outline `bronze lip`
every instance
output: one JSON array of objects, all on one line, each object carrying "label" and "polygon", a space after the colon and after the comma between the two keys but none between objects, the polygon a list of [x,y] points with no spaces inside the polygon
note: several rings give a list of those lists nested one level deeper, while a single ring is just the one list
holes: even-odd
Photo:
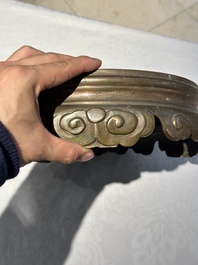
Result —
[{"label": "bronze lip", "polygon": [[114,104],[124,105],[133,103],[133,105],[152,105],[157,103],[158,106],[161,105],[176,107],[176,106],[192,110],[198,111],[198,88],[196,84],[189,80],[182,77],[169,74],[145,71],[119,69],[99,69],[99,70],[82,78],[81,81],[77,78],[68,83],[68,88],[73,89],[75,86],[75,91],[63,104],[69,104],[73,102],[80,104],[97,104],[98,102],[105,105]]},{"label": "bronze lip", "polygon": [[[83,146],[90,148],[97,147],[104,148],[115,147],[119,145],[126,147],[135,147],[141,143],[145,148],[148,143],[148,139],[154,138],[158,141],[163,140],[170,142],[181,142],[183,144],[190,141],[190,146],[196,149],[193,153],[193,155],[197,153],[198,137],[198,86],[193,82],[185,78],[165,73],[133,70],[117,69],[100,69],[92,73],[74,78],[62,86],[60,91],[63,98],[62,103],[58,104],[54,112],[53,125],[56,133],[59,137],[76,142]],[[57,93],[55,97],[59,97]]]}]

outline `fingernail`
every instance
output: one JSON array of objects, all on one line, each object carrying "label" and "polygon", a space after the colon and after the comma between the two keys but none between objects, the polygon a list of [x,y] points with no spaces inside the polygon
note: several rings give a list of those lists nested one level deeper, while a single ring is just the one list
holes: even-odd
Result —
[{"label": "fingernail", "polygon": [[86,152],[82,158],[77,161],[79,162],[86,162],[90,160],[94,157],[94,154],[91,152],[87,152],[87,154]]}]

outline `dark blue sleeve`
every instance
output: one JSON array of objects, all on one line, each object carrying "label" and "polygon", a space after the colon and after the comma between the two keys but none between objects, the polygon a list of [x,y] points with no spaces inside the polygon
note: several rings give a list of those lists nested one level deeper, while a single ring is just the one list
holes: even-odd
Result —
[{"label": "dark blue sleeve", "polygon": [[18,174],[20,166],[19,156],[15,145],[11,137],[6,129],[0,121],[0,186],[2,186],[7,179],[9,179],[13,178]]}]

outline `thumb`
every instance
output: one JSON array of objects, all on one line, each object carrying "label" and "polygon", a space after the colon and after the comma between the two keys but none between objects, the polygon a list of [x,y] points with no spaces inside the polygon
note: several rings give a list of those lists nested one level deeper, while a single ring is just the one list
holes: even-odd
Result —
[{"label": "thumb", "polygon": [[48,139],[46,151],[45,149],[45,158],[43,159],[50,161],[55,161],[67,164],[70,164],[74,162],[85,162],[91,160],[94,156],[93,150],[84,148],[76,143],[70,141],[64,140],[50,134]]}]

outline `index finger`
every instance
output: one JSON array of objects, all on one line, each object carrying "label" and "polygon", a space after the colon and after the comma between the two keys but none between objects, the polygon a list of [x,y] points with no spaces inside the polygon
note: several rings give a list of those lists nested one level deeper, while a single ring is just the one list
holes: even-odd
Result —
[{"label": "index finger", "polygon": [[37,65],[33,66],[36,70],[37,75],[35,87],[36,91],[35,90],[37,97],[41,91],[50,88],[57,86],[65,82],[74,77],[87,72],[91,72],[97,69],[101,66],[101,60],[94,58],[93,58],[86,56],[81,56],[77,57],[74,57],[70,59],[64,61],[54,62],[53,63]]}]

